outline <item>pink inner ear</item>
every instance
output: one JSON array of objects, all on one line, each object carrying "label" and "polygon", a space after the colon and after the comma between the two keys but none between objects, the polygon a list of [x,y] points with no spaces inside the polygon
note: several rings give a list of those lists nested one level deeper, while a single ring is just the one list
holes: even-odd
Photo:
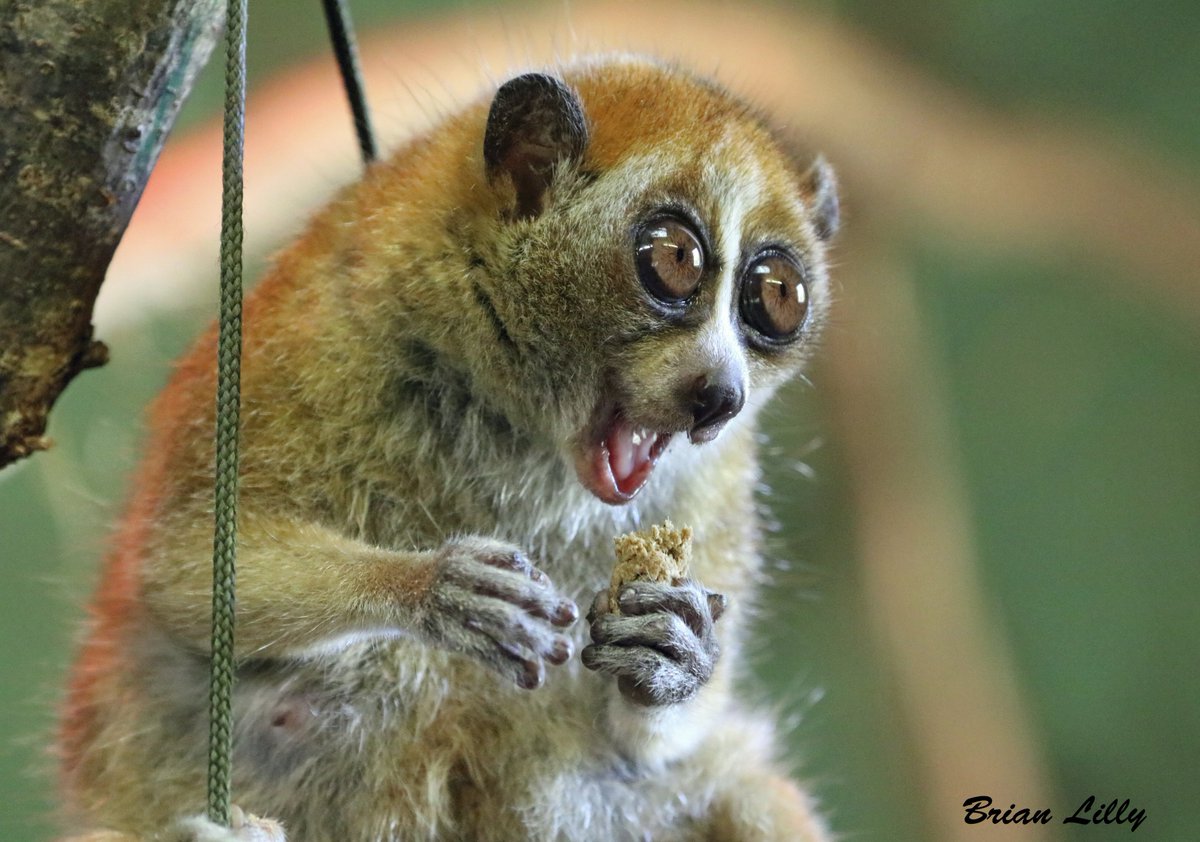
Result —
[{"label": "pink inner ear", "polygon": [[514,185],[517,195],[516,218],[521,219],[533,218],[539,215],[543,209],[542,205],[543,189],[544,182],[529,166],[522,166],[511,171]]},{"label": "pink inner ear", "polygon": [[503,167],[510,173],[517,195],[517,217],[526,218],[538,216],[543,208],[543,197],[549,186],[555,157],[553,147],[535,143],[517,143],[503,156]]}]

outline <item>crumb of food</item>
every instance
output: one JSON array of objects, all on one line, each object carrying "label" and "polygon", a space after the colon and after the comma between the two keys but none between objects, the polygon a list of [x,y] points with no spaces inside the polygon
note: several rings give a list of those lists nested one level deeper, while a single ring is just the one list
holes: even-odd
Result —
[{"label": "crumb of food", "polygon": [[676,529],[669,520],[648,529],[617,536],[614,541],[617,559],[613,572],[609,593],[609,607],[612,612],[619,613],[618,602],[619,590],[632,581],[648,581],[672,583],[687,578],[690,566],[692,529],[686,526]]}]

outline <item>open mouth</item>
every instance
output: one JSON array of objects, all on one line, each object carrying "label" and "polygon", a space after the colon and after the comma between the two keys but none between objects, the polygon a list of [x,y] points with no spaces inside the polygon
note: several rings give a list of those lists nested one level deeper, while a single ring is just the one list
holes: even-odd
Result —
[{"label": "open mouth", "polygon": [[670,441],[672,434],[652,431],[632,424],[617,410],[586,444],[576,458],[576,468],[582,484],[604,502],[615,505],[622,504],[632,499],[646,483],[654,469],[656,462]]}]

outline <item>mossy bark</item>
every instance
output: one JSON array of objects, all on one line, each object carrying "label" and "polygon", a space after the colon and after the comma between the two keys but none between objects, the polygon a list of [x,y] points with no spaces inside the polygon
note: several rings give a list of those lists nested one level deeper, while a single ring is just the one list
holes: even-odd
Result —
[{"label": "mossy bark", "polygon": [[109,262],[183,101],[218,39],[225,4],[217,0],[0,0],[0,467],[47,446],[45,431],[48,412],[62,390],[80,370],[105,363],[107,348],[92,336],[91,314]]}]

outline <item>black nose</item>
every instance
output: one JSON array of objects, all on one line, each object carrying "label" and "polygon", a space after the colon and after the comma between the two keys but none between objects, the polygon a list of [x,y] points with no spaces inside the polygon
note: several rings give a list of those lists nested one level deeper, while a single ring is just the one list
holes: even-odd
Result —
[{"label": "black nose", "polygon": [[745,402],[745,394],[740,383],[735,383],[720,379],[711,382],[707,377],[699,379],[693,398],[693,426],[689,434],[692,442],[701,442],[710,440],[715,437],[724,423],[738,414]]}]

